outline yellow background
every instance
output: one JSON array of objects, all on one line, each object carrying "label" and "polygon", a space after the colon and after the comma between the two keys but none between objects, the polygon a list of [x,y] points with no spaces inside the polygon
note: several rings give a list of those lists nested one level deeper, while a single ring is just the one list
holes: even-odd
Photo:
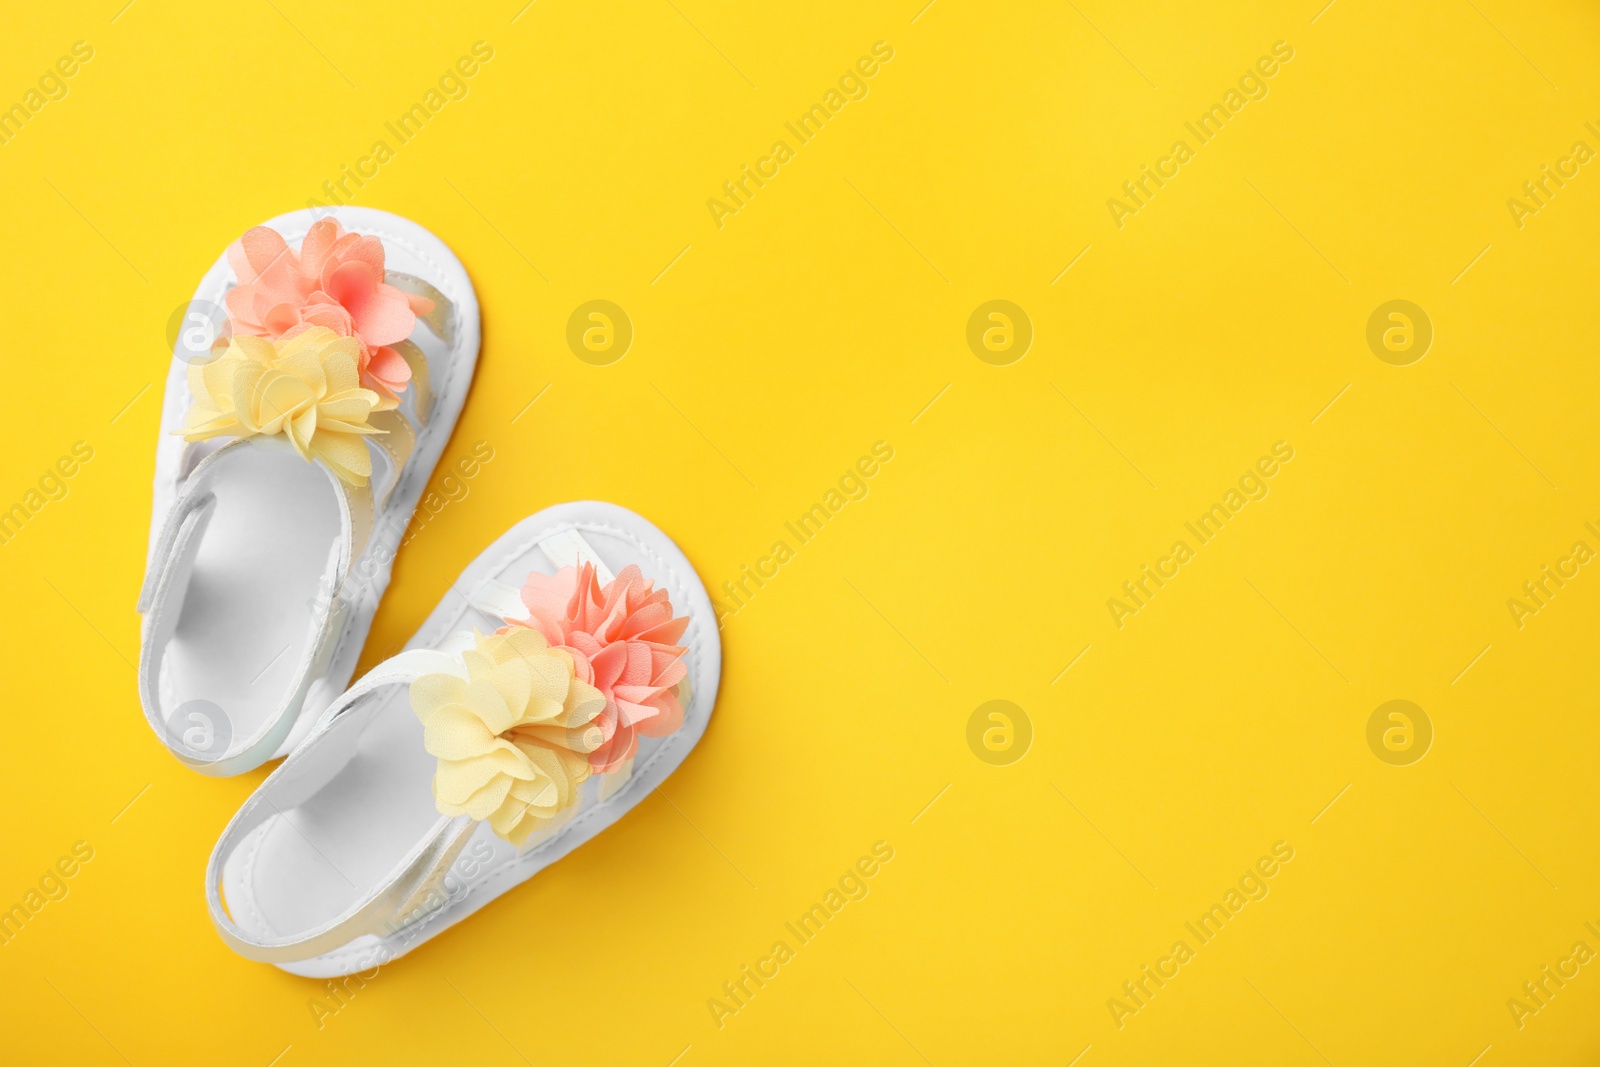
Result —
[{"label": "yellow background", "polygon": [[[0,104],[19,99],[79,39],[96,54],[0,154],[6,383],[0,395],[0,507],[19,501],[77,440],[95,457],[0,553],[6,724],[0,755],[0,906],[15,903],[80,839],[96,855],[0,954],[0,1058],[9,1063],[834,1063],[1582,1064],[1600,1055],[1600,965],[1591,963],[1520,1030],[1506,1002],[1600,923],[1596,695],[1600,578],[1589,565],[1519,630],[1505,602],[1599,523],[1595,271],[1600,181],[1593,162],[1519,229],[1505,203],[1600,121],[1596,9],[1577,0],[1181,4],[853,2],[756,11],[724,0],[330,5],[106,2],[13,7],[0,49]],[[233,956],[210,929],[201,896],[203,862],[226,820],[267,771],[212,781],[168,757],[139,715],[132,670],[168,318],[230,239],[322,191],[480,39],[495,56],[354,198],[427,225],[468,265],[483,305],[482,362],[445,463],[488,441],[497,458],[403,550],[362,665],[403,643],[470,558],[517,519],[557,501],[596,497],[638,509],[679,541],[714,592],[756,560],[879,439],[895,459],[725,627],[723,688],[708,736],[670,782],[603,837],[378,975],[318,1027],[315,983]],[[1117,629],[1105,604],[1280,439],[1296,457],[1146,608]],[[1278,840],[1296,850],[1270,887],[1119,1030],[1107,1005]],[[1121,230],[1105,204],[1281,39],[1295,58]],[[878,840],[895,850],[870,887],[719,1029],[707,1005]],[[881,39],[895,57],[746,207],[717,227],[706,204]],[[968,315],[991,298],[1024,307],[1037,333],[1026,358],[1005,368],[980,363],[964,341]],[[580,363],[563,339],[571,310],[598,297],[627,309],[633,350],[608,368]],[[1420,363],[1391,367],[1367,348],[1367,316],[1396,297],[1424,307],[1437,336]],[[1367,717],[1390,698],[1418,703],[1436,732],[1420,763],[1390,767],[1367,748]],[[1021,762],[991,767],[967,747],[967,718],[991,698],[1024,708],[1035,735]]]}]

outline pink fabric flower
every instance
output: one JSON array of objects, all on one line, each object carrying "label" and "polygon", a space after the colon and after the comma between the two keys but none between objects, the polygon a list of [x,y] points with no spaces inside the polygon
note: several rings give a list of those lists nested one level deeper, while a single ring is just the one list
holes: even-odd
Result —
[{"label": "pink fabric flower", "polygon": [[675,691],[688,672],[682,658],[686,649],[676,644],[690,621],[685,617],[674,618],[666,589],[655,589],[632,564],[602,589],[593,566],[586,563],[580,568],[564,567],[553,576],[531,573],[520,595],[532,618],[509,622],[539,630],[551,647],[563,648],[573,655],[576,676],[600,690],[607,704],[597,721],[604,739],[600,748],[588,754],[592,769],[598,773],[614,772],[636,753],[639,733],[653,738],[668,735],[682,724],[683,711]]},{"label": "pink fabric flower", "polygon": [[233,333],[277,339],[290,338],[312,327],[327,327],[340,336],[357,338],[361,343],[360,366],[363,385],[396,402],[412,375],[403,357],[391,346],[409,337],[418,316],[430,313],[433,301],[404,292],[386,283],[384,250],[379,238],[344,232],[336,219],[324,218],[311,225],[298,254],[290,249],[281,234],[265,226],[254,227],[228,248],[227,258],[239,282],[225,297]]}]

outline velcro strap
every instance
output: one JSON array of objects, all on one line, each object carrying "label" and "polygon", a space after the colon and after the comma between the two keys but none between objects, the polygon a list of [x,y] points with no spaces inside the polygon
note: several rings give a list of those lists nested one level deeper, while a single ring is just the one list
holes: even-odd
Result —
[{"label": "velcro strap", "polygon": [[[142,634],[138,680],[141,703],[148,722],[163,741],[166,710],[160,691],[162,665],[181,616],[184,597],[201,542],[218,504],[212,482],[243,449],[266,448],[291,449],[281,438],[251,437],[232,441],[201,461],[189,476],[156,545],[138,606],[147,618]],[[335,491],[341,513],[340,530],[329,549],[322,576],[324,593],[312,601],[311,629],[305,654],[283,703],[252,737],[233,738],[234,747],[214,760],[200,762],[175,749],[174,753],[192,768],[211,775],[230,775],[257,765],[281,744],[296,722],[309,685],[326,670],[348,614],[342,587],[353,563],[372,534],[373,508],[370,488],[348,486],[319,461],[317,465]]]},{"label": "velcro strap", "polygon": [[181,496],[170,514],[154,549],[137,604],[137,611],[142,614],[150,610],[162,585],[173,571],[173,563],[181,557],[188,557],[191,562],[199,541],[215,510],[216,497],[208,491]]}]

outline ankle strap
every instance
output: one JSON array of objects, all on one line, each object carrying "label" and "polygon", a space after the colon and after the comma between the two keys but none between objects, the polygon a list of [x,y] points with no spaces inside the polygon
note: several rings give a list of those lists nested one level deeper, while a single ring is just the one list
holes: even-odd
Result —
[{"label": "ankle strap", "polygon": [[145,617],[138,676],[140,700],[149,725],[180,761],[214,777],[231,775],[261,764],[279,747],[295,723],[308,689],[326,667],[349,610],[338,590],[372,532],[373,508],[370,490],[348,486],[320,462],[316,464],[334,490],[340,513],[340,532],[330,549],[322,580],[332,579],[331,595],[317,597],[311,605],[310,638],[294,676],[294,682],[278,710],[253,736],[234,739],[228,750],[216,759],[199,759],[196,754],[173,746],[168,736],[160,685],[162,663],[181,616],[184,598],[204,536],[216,510],[215,477],[246,448],[290,448],[287,444],[262,437],[233,441],[205,458],[189,475],[158,539],[137,607]]},{"label": "ankle strap", "polygon": [[388,936],[426,914],[438,898],[444,878],[478,825],[466,816],[440,819],[430,833],[409,852],[390,876],[355,902],[347,911],[319,927],[278,938],[245,930],[229,914],[221,897],[223,862],[267,820],[284,814],[312,797],[334,777],[353,754],[365,717],[357,705],[383,687],[408,684],[421,674],[460,670],[456,658],[429,650],[413,650],[379,664],[329,708],[310,739],[272,773],[229,823],[211,854],[206,873],[206,891],[209,914],[221,937],[240,955],[263,962],[289,963],[321,956],[365,935]]}]

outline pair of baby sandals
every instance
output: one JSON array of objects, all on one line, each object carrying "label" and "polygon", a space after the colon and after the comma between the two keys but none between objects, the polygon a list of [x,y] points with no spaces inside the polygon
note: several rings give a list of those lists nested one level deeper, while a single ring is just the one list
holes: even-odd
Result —
[{"label": "pair of baby sandals", "polygon": [[517,523],[468,566],[403,651],[349,682],[412,515],[451,434],[474,374],[479,345],[478,303],[463,265],[435,235],[387,212],[345,206],[332,212],[297,211],[250,230],[216,262],[175,324],[174,359],[165,389],[150,553],[143,587],[139,693],[147,721],[177,758],[209,776],[235,775],[286,755],[228,824],[205,871],[209,912],[224,941],[241,955],[318,979],[369,970],[408,952],[595,836],[656,788],[682,761],[707,728],[720,675],[720,643],[709,596],[683,553],[656,527],[625,508],[589,501],[549,507]]}]

